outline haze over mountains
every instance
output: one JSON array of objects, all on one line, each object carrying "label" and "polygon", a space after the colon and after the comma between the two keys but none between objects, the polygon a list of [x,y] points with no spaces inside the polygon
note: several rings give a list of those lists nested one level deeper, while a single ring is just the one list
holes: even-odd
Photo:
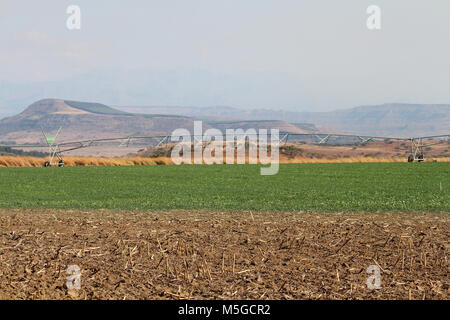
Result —
[{"label": "haze over mountains", "polygon": [[[60,127],[64,128],[57,140],[61,141],[74,141],[107,138],[118,138],[132,136],[144,136],[167,135],[179,128],[184,128],[192,132],[195,118],[172,114],[137,114],[123,111],[98,103],[82,102],[57,99],[44,99],[34,103],[21,113],[17,115],[0,120],[0,142],[21,144],[26,143],[42,143],[42,136],[41,127],[50,135],[55,134]],[[213,127],[224,130],[228,128],[253,128],[257,129],[262,128],[266,129],[277,128],[281,131],[296,133],[304,133],[309,132],[289,123],[282,121],[254,121],[220,122],[204,121],[203,126],[203,131]]]},{"label": "haze over mountains", "polygon": [[249,110],[242,110],[231,107],[118,107],[112,108],[100,103],[81,102],[58,99],[45,99],[33,103],[20,114],[0,120],[0,141],[10,143],[38,143],[42,141],[41,126],[51,135],[60,127],[64,127],[59,140],[68,141],[117,137],[166,135],[178,128],[192,130],[195,119],[203,120],[203,130],[210,128],[218,128],[224,132],[227,128],[258,129],[266,129],[277,128],[284,132],[299,133],[350,133],[366,135],[405,137],[450,134],[450,105],[432,105],[388,104],[377,106],[365,106],[330,112],[294,112],[263,109]]},{"label": "haze over mountains", "polygon": [[[393,103],[373,106],[362,106],[348,109],[326,112],[296,112],[281,110],[258,109],[252,110],[242,110],[231,107],[209,107],[204,108],[194,107],[116,107],[122,110],[130,112],[153,114],[161,113],[166,114],[173,114],[199,118],[207,120],[223,121],[276,120],[284,121],[299,125],[302,129],[315,131],[318,127],[322,132],[327,131],[367,135],[376,135],[406,137],[448,134],[450,130],[450,105],[414,104]],[[307,124],[313,124],[314,128],[308,128]]]},{"label": "haze over mountains", "polygon": [[200,106],[229,105],[243,107],[264,107],[281,106],[292,109],[299,105],[306,106],[314,106],[312,99],[305,90],[303,84],[297,80],[285,74],[269,73],[248,73],[230,74],[205,70],[196,68],[156,69],[140,68],[131,70],[109,69],[97,69],[86,73],[70,75],[61,79],[42,81],[23,81],[13,82],[0,80],[0,120],[3,114],[10,116],[16,114],[27,106],[43,98],[54,97],[66,98],[71,97],[77,97],[69,100],[88,101],[97,101],[110,106],[115,105],[127,106],[146,105],[151,101],[158,101],[158,104],[172,106],[184,106],[189,105]]},{"label": "haze over mountains", "polygon": [[193,125],[193,120],[187,117],[177,116],[135,115],[120,111],[98,103],[87,103],[54,99],[44,99],[33,104],[20,114],[0,120],[0,141],[20,143],[38,143],[42,141],[41,125],[48,134],[55,134],[59,127],[64,127],[58,140],[67,141],[117,137],[157,135],[166,134],[177,128]]}]

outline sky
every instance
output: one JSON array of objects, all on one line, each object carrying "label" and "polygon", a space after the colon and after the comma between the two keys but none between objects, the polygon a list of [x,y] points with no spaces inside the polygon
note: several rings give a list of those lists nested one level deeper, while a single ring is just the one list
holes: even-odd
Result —
[{"label": "sky", "polygon": [[[0,115],[16,112],[38,99],[50,97],[101,102],[113,105],[162,105],[207,106],[224,105],[247,109],[266,108],[296,111],[328,111],[362,105],[372,105],[393,102],[416,103],[450,103],[450,0],[305,0],[163,0],[69,0],[39,0],[0,0]],[[78,5],[81,10],[81,30],[68,30],[65,23],[69,16],[66,12],[68,5]],[[369,16],[366,11],[371,4],[381,8],[381,30],[368,30],[366,23]]]}]

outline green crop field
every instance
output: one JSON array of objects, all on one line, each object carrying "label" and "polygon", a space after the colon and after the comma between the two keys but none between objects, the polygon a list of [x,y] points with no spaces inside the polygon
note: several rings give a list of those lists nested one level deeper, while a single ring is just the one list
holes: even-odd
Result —
[{"label": "green crop field", "polygon": [[326,212],[355,211],[419,211],[450,212],[450,163],[352,163],[346,164],[281,164],[278,175],[261,177],[258,165],[168,166],[103,167],[29,168],[0,168],[0,207],[8,208],[118,209],[141,210],[192,209],[278,211],[297,211],[301,210]]}]

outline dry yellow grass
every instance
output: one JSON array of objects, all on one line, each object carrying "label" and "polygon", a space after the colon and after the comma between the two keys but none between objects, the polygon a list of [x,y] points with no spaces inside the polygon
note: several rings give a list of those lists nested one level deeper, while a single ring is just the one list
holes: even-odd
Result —
[{"label": "dry yellow grass", "polygon": [[[152,158],[136,157],[110,158],[95,157],[65,157],[64,160],[65,166],[135,166],[158,165],[173,165],[172,159],[165,157]],[[406,162],[406,159],[402,158],[374,157],[355,157],[328,159],[326,158],[303,158],[305,157],[288,158],[281,156],[280,159],[280,163],[359,163],[382,162]],[[47,158],[25,157],[4,156],[0,156],[0,167],[43,167],[45,162],[48,161]],[[450,158],[448,157],[442,158],[429,158],[424,161],[428,162],[450,162]],[[248,163],[248,156],[245,162]]]},{"label": "dry yellow grass", "polygon": [[[171,158],[143,158],[139,157],[119,158],[84,157],[65,157],[64,162],[65,166],[130,166],[153,165],[165,165],[172,164]],[[0,158],[0,167],[40,167],[44,166],[45,162],[49,160],[46,158],[22,157],[4,156]]]}]

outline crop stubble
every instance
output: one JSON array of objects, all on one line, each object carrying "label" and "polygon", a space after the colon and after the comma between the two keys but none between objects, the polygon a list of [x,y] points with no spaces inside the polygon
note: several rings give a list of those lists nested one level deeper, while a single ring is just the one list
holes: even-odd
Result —
[{"label": "crop stubble", "polygon": [[[450,220],[448,213],[344,213],[323,214],[300,212],[292,213],[183,211],[149,212],[114,211],[102,210],[97,211],[0,209],[0,299],[292,299],[448,299],[450,294],[448,257]],[[80,290],[68,290],[65,284],[68,276],[65,271],[69,265],[77,265],[82,269]],[[381,270],[381,289],[369,290],[366,286],[367,275],[366,270],[369,265],[378,265]]]}]

